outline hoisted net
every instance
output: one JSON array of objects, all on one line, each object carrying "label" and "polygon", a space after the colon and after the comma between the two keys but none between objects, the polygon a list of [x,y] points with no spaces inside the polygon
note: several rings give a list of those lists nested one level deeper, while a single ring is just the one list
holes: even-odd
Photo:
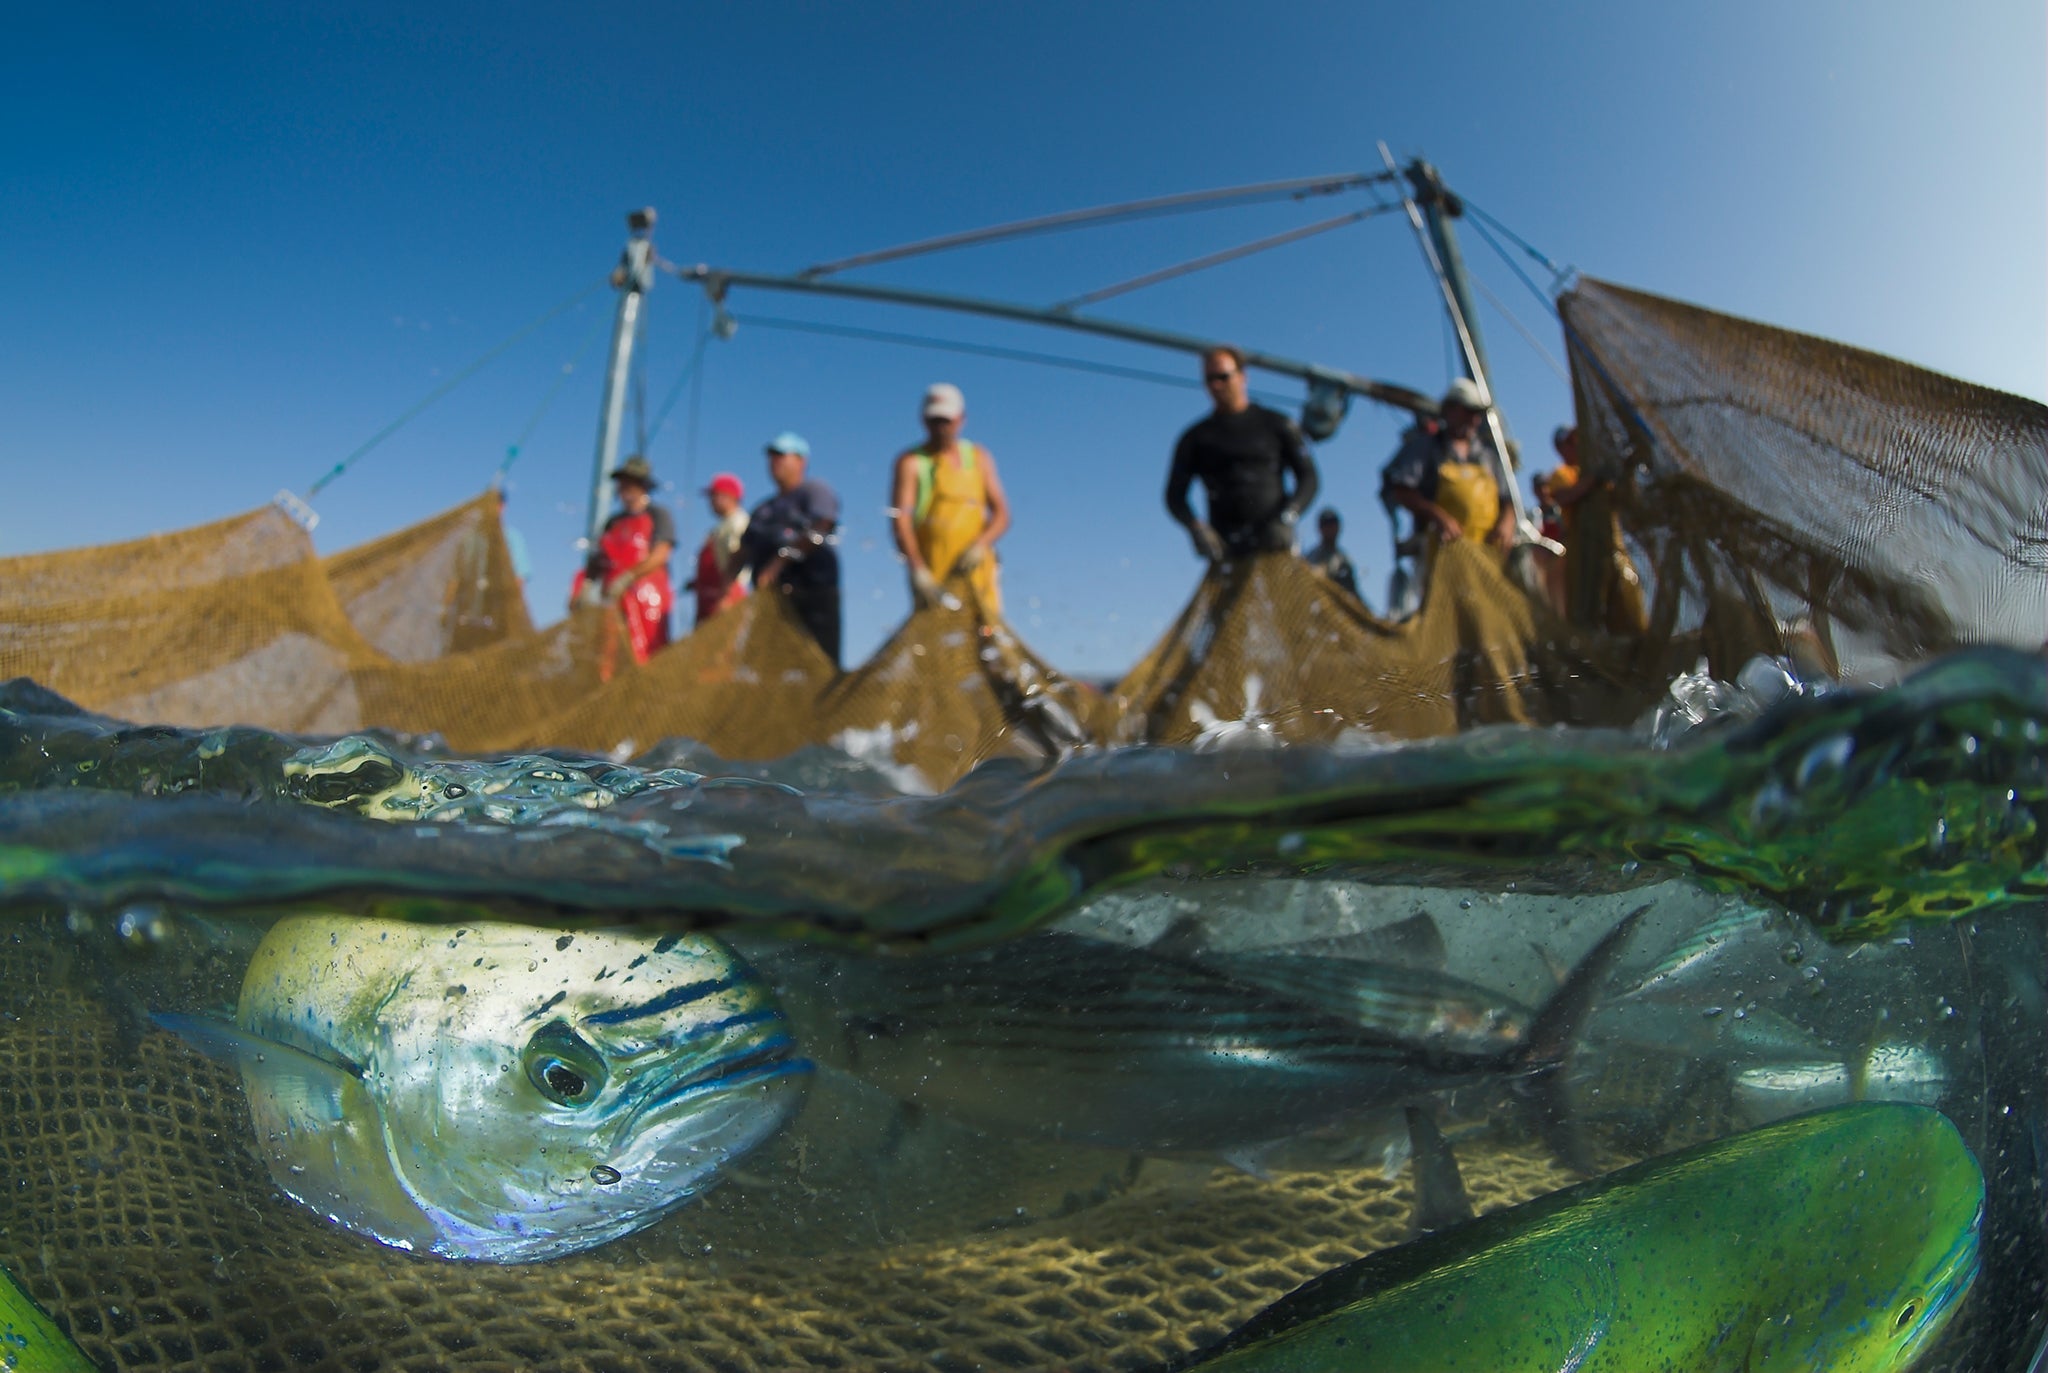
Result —
[{"label": "hoisted net", "polygon": [[435,517],[327,558],[322,567],[346,615],[369,644],[399,662],[421,662],[492,645],[534,631],[524,594],[503,536],[496,492],[489,492]]},{"label": "hoisted net", "polygon": [[[1751,653],[1812,652],[1821,667],[1885,671],[1965,644],[1999,642],[2035,648],[2048,632],[2048,407],[1867,352],[1590,279],[1559,300],[1574,376],[1583,463],[1612,483],[1581,517],[1582,540],[1597,547],[1596,524],[1617,519],[1651,588],[1649,626],[1639,661],[1650,678],[1707,657],[1717,676],[1729,677]],[[1612,582],[1590,558],[1571,569],[1574,614],[1588,624],[1603,613]]]},{"label": "hoisted net", "polygon": [[330,733],[374,727],[440,735],[459,750],[562,746],[622,755],[687,736],[727,759],[769,760],[806,745],[834,745],[889,767],[914,786],[945,787],[984,757],[1046,758],[1080,741],[1206,743],[1248,732],[1297,741],[1431,737],[1481,723],[1624,722],[1702,656],[1725,678],[1756,654],[1789,654],[1814,671],[1883,671],[1970,642],[2041,643],[2048,614],[2048,408],[1871,354],[1589,280],[1562,299],[1586,469],[1609,480],[1581,504],[1562,620],[1481,548],[1456,544],[1435,556],[1423,610],[1399,625],[1371,616],[1289,554],[1250,557],[1205,578],[1175,625],[1105,700],[1047,667],[957,585],[950,604],[914,614],[868,664],[838,680],[786,605],[754,599],[636,668],[615,612],[593,608],[533,631],[491,494],[323,562],[302,530],[276,508],[126,543],[0,560],[0,676],[27,676],[93,710],[140,722]]},{"label": "hoisted net", "polygon": [[1439,736],[1482,723],[1610,722],[1634,709],[1634,697],[1597,666],[1602,646],[1566,627],[1506,575],[1493,552],[1459,539],[1433,550],[1425,603],[1413,618],[1396,624],[1377,617],[1291,552],[1256,554],[1210,570],[1179,619],[1112,692],[1119,715],[1115,736],[1121,742],[1216,744],[1265,736],[1282,741],[1328,743],[1356,733],[1401,740]]}]

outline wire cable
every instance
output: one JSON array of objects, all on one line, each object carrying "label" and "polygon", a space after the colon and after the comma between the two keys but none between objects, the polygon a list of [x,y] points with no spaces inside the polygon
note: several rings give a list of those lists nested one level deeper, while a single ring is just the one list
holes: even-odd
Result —
[{"label": "wire cable", "polygon": [[1332,194],[1386,182],[1391,178],[1385,173],[1354,173],[1262,183],[1207,191],[1189,192],[1059,213],[935,237],[807,267],[799,275],[812,280],[845,270],[931,253],[1041,233],[1259,201]]},{"label": "wire cable", "polygon": [[535,409],[506,451],[493,479],[494,484],[502,483],[553,402],[560,394],[609,321],[600,313],[545,392]]},{"label": "wire cable", "polygon": [[1357,222],[1401,207],[1397,205],[1377,204],[1362,210],[1330,218],[1176,264],[1063,301],[1049,307],[1052,311],[1067,312],[1123,294],[1289,244]]},{"label": "wire cable", "polygon": [[608,274],[542,314],[487,351],[448,379],[358,447],[310,486],[306,495],[309,501],[363,457],[417,416],[506,351],[547,323],[610,284]]},{"label": "wire cable", "polygon": [[1544,359],[1558,377],[1569,385],[1570,377],[1567,370],[1540,340],[1478,276],[1468,276],[1471,282],[1506,320]]},{"label": "wire cable", "polygon": [[[1084,372],[1190,390],[1201,390],[1204,384],[1197,378],[1045,353],[924,336],[748,314],[733,317],[737,323],[767,329],[809,333],[971,355]],[[1257,389],[1249,393],[1267,403],[1294,406],[1299,399]]]},{"label": "wire cable", "polygon": [[[1531,289],[1541,296],[1553,296],[1576,272],[1575,267],[1561,266],[1491,214],[1461,195],[1459,199],[1465,209],[1471,212],[1476,227],[1492,241],[1485,231],[1488,226],[1510,239],[1530,257],[1552,274],[1552,291],[1546,295],[1531,283]],[[1495,242],[1494,247],[1506,259],[1510,256]]]}]

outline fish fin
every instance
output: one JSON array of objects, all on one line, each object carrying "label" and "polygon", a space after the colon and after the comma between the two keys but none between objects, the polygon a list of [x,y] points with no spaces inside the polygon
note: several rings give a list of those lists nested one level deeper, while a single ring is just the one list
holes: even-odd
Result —
[{"label": "fish fin", "polygon": [[1424,910],[1402,921],[1379,927],[1370,933],[1377,939],[1378,956],[1386,960],[1435,971],[1442,971],[1446,964],[1446,951],[1440,928],[1434,918]]},{"label": "fish fin", "polygon": [[1474,1214],[1455,1154],[1428,1110],[1411,1105],[1405,1109],[1415,1181],[1415,1207],[1410,1226],[1415,1234],[1426,1233],[1470,1220]]},{"label": "fish fin", "polygon": [[1173,957],[1197,957],[1205,951],[1206,941],[1203,921],[1191,914],[1183,914],[1176,917],[1160,934],[1146,946],[1149,951]]},{"label": "fish fin", "polygon": [[281,1104],[303,1118],[338,1121],[345,1118],[351,1093],[361,1089],[361,1075],[308,1052],[215,1018],[156,1012],[150,1019],[195,1049],[227,1065],[263,1075],[267,1089]]},{"label": "fish fin", "polygon": [[1276,1146],[1287,1141],[1274,1141],[1265,1143],[1240,1147],[1222,1151],[1220,1157],[1225,1163],[1262,1182],[1273,1182],[1273,1173],[1267,1165],[1267,1159]]},{"label": "fish fin", "polygon": [[1582,1131],[1571,1120],[1563,1065],[1579,1036],[1597,994],[1650,905],[1636,908],[1607,932],[1579,962],[1533,1018],[1526,1039],[1513,1057],[1522,1077],[1518,1084],[1530,1110],[1535,1130],[1561,1162],[1586,1175],[1593,1171],[1590,1149]]},{"label": "fish fin", "polygon": [[1556,956],[1554,952],[1540,944],[1530,940],[1530,947],[1544,966],[1551,980],[1553,987],[1561,986],[1568,979],[1570,970],[1568,966]]}]

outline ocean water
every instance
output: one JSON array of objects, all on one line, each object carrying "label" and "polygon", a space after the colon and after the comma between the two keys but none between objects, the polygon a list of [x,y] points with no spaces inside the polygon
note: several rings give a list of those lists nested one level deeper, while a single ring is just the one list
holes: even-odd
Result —
[{"label": "ocean water", "polygon": [[[1989,649],[1948,658],[1885,690],[1824,689],[1764,671],[1733,685],[1686,679],[1635,731],[1500,730],[1393,748],[1135,749],[1076,755],[1045,772],[989,764],[941,796],[899,795],[884,774],[828,753],[728,768],[678,740],[627,766],[577,754],[457,758],[428,740],[138,728],[88,715],[24,682],[0,688],[0,1080],[5,1080],[0,1268],[103,1368],[1163,1368],[1189,1358],[1320,1273],[1636,1163],[1862,1101],[1912,1102],[1951,1120],[1985,1178],[1975,1275],[1919,1367],[2025,1369],[2048,1328],[2048,663]],[[1873,1263],[1887,1234],[1797,1233],[1849,1277]],[[1561,1290],[1558,1328],[1604,1320]],[[1775,1295],[1768,1242],[1752,1268]],[[1785,1301],[1810,1275],[1784,1264]]]}]

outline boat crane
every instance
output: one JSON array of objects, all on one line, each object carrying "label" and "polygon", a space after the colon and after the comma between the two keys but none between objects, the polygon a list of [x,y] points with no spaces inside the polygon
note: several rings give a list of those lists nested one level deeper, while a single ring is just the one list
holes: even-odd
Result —
[{"label": "boat crane", "polygon": [[[645,207],[628,215],[629,239],[610,281],[619,296],[606,369],[588,511],[587,536],[594,543],[601,535],[610,504],[609,474],[618,462],[631,359],[644,297],[661,271],[702,288],[713,309],[713,333],[730,339],[738,326],[725,304],[734,288],[788,292],[886,303],[1035,324],[1197,355],[1219,346],[1216,340],[1076,313],[1076,307],[1387,212],[1404,211],[1439,288],[1458,342],[1462,369],[1491,398],[1493,391],[1466,270],[1452,222],[1465,211],[1433,166],[1417,158],[1401,168],[1382,142],[1383,171],[1296,179],[1172,195],[1037,217],[869,252],[784,275],[701,265],[679,266],[658,257],[652,241],[656,210]],[[1054,306],[1042,307],[898,287],[826,279],[842,271],[929,253],[1099,223],[1224,204],[1390,188],[1396,199],[1156,271]],[[1247,366],[1300,380],[1308,386],[1300,421],[1305,435],[1320,442],[1336,434],[1355,395],[1429,418],[1438,412],[1435,398],[1417,389],[1267,352],[1244,349]],[[1540,539],[1509,469],[1502,484],[1526,543]],[[1496,406],[1486,415],[1496,452],[1509,463],[1506,435]]]}]

